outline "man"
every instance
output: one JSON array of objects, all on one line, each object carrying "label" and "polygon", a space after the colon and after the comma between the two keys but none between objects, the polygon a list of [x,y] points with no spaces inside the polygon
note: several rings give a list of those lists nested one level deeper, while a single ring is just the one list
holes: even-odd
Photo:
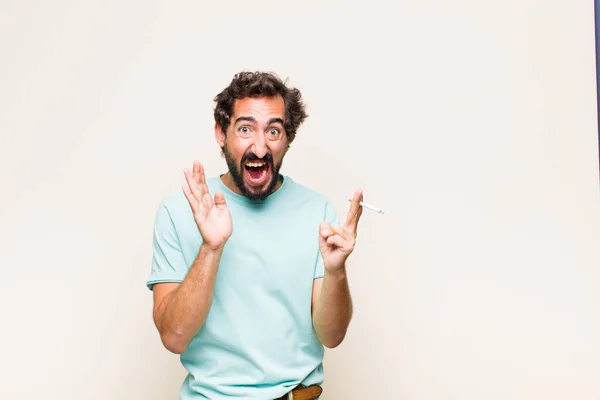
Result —
[{"label": "man", "polygon": [[152,269],[147,285],[153,291],[154,301],[153,317],[164,347],[180,356],[182,363],[189,373],[181,388],[180,399],[275,399],[279,398],[314,399],[320,395],[324,375],[322,365],[324,347],[334,348],[344,339],[352,314],[352,305],[346,273],[346,259],[353,252],[363,196],[360,190],[354,194],[345,223],[341,227],[333,205],[324,197],[279,173],[283,159],[306,115],[300,92],[290,88],[273,74],[244,72],[236,75],[228,87],[215,97],[215,136],[228,165],[228,173],[206,179],[202,163],[195,161],[192,169],[184,171],[186,182],[181,193],[166,196],[156,213]]}]

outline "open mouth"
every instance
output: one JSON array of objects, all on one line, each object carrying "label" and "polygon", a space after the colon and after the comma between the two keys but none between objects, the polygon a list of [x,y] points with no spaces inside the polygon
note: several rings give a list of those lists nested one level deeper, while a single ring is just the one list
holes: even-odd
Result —
[{"label": "open mouth", "polygon": [[265,183],[268,179],[270,170],[268,162],[263,161],[250,161],[245,164],[244,168],[246,172],[245,174],[250,182],[255,185],[261,185]]}]

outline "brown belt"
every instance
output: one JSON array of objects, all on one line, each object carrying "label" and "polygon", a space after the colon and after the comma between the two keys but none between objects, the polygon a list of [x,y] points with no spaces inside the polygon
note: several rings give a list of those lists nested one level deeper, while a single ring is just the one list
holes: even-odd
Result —
[{"label": "brown belt", "polygon": [[317,385],[312,385],[306,387],[302,385],[298,385],[295,389],[279,398],[274,400],[313,400],[320,396],[323,390],[322,390],[321,386]]}]

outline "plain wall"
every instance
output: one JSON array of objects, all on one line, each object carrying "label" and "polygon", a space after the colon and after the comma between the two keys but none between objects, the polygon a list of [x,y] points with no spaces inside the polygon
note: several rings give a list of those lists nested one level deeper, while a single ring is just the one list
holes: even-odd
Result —
[{"label": "plain wall", "polygon": [[199,158],[211,176],[227,169],[213,135],[212,99],[239,70],[273,70],[301,89],[310,114],[284,162],[282,172],[330,197],[343,217],[348,207],[347,199],[357,187],[364,189],[366,201],[387,210],[386,216],[364,211],[357,245],[348,269],[356,312],[344,344],[326,353],[325,399],[600,399],[600,217],[593,2],[566,0],[451,1],[409,0],[400,2],[156,1],[0,1],[0,307],[0,398],[4,400],[57,399],[175,399],[185,373],[177,357],[163,348],[151,319],[152,296],[145,286],[151,262],[151,237],[154,214],[162,196],[181,189],[183,170]]}]

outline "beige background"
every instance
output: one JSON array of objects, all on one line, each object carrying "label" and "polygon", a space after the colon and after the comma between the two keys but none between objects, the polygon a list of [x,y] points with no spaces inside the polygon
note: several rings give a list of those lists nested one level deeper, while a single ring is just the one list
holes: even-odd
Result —
[{"label": "beige background", "polygon": [[368,201],[389,211],[385,216],[364,212],[360,237],[349,271],[356,313],[345,343],[326,355],[325,399],[600,399],[600,222],[598,142],[596,118],[593,1],[561,0],[349,2],[183,1],[0,1],[0,6],[0,267],[0,398],[8,400],[53,399],[175,399],[184,374],[177,357],[162,348],[151,319],[151,294],[144,286],[150,268],[152,218],[162,196],[180,189],[183,168],[200,158],[211,176],[226,170],[212,133],[212,99],[240,69],[276,71],[303,91],[310,115],[284,163],[283,172],[330,197],[343,216],[349,195],[360,186]]}]

